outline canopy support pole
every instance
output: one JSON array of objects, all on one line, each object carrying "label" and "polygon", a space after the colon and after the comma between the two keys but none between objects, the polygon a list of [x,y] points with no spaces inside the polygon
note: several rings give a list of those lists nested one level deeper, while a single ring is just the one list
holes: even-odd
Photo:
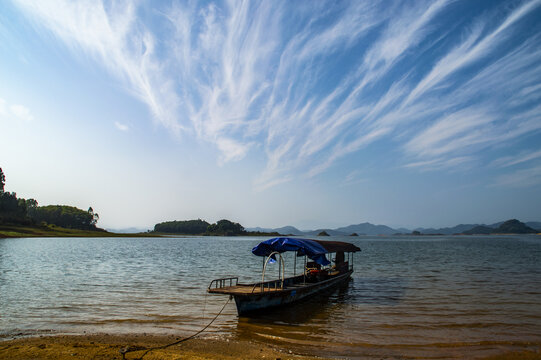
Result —
[{"label": "canopy support pole", "polygon": [[304,257],[304,269],[303,271],[304,275],[303,279],[303,283],[306,284],[306,254]]},{"label": "canopy support pole", "polygon": [[297,251],[295,251],[294,258],[294,274],[292,275],[296,276],[296,265]]},{"label": "canopy support pole", "polygon": [[[278,254],[280,259],[279,260],[280,267],[281,271],[281,280],[280,278],[281,282],[281,289],[283,289],[285,273],[284,270],[285,267],[283,258],[280,252],[272,252],[265,260],[263,269],[261,287],[261,292],[265,291],[264,290],[264,287],[266,267],[268,263],[273,255]],[[270,289],[270,285],[269,283],[269,287]],[[279,276],[280,277],[280,273]]]}]

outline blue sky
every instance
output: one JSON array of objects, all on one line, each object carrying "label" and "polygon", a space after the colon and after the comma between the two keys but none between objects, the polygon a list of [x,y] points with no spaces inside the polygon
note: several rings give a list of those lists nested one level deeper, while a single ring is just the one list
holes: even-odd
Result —
[{"label": "blue sky", "polygon": [[202,218],[212,222],[224,218],[252,226],[274,227],[292,225],[302,228],[333,227],[363,222],[410,227],[450,226],[460,223],[491,223],[511,218],[541,222],[541,1],[247,1],[216,2],[212,1],[26,1],[0,2],[0,164],[7,176],[6,189],[44,205],[56,203],[95,208],[103,228],[148,227],[165,220]]}]

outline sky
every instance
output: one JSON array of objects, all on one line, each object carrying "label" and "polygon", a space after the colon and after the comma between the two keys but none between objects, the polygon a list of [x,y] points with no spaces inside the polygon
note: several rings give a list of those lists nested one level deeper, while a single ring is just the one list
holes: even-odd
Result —
[{"label": "sky", "polygon": [[225,218],[249,227],[276,227],[292,225],[302,229],[330,228],[365,222],[406,228],[452,226],[461,223],[493,223],[513,218],[541,222],[541,1],[456,0],[406,1],[116,1],[10,0],[0,2],[0,165],[6,176],[6,191],[15,191],[19,197],[36,199],[40,205],[61,204],[94,209],[100,216],[99,227],[118,229],[130,227],[149,228],[160,221],[202,219],[212,222]]}]

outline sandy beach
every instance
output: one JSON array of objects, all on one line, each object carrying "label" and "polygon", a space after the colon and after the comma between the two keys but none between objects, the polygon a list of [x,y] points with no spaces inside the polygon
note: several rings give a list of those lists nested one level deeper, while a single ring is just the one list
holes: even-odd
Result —
[{"label": "sandy beach", "polygon": [[[121,350],[128,348],[136,351],[125,354],[126,359],[139,359],[147,349],[166,345],[174,342],[182,338],[173,336],[91,334],[93,335],[65,335],[22,338],[0,342],[0,359],[122,359]],[[202,335],[201,336],[164,349],[153,350],[144,356],[145,360],[158,359],[252,359],[301,359],[324,359],[319,357],[309,356],[295,353],[291,350],[261,343],[243,340],[218,339]]]},{"label": "sandy beach", "polygon": [[[158,359],[188,359],[192,360],[213,359],[223,360],[230,359],[236,359],[309,360],[319,360],[332,359],[306,354],[301,354],[295,350],[254,341],[213,337],[203,335],[164,349],[157,349],[144,354],[149,349],[170,344],[183,338],[170,335],[127,335],[92,334],[88,335],[59,335],[21,338],[0,342],[0,359],[58,359],[62,360],[69,359],[123,359],[122,350],[130,350],[125,355],[125,359],[140,359],[143,355],[145,360]],[[530,347],[516,351],[506,351],[502,349],[501,353],[485,357],[473,357],[480,360],[541,360],[541,348],[535,350]],[[384,357],[390,359],[413,359],[418,357],[403,356],[395,354],[396,356]]]},{"label": "sandy beach", "polygon": [[[127,349],[135,351],[125,354],[125,359],[138,359],[150,348],[163,346],[178,341],[181,337],[158,335],[126,335],[92,334],[90,335],[62,335],[21,338],[0,342],[0,359],[94,359],[123,359],[121,351]],[[234,339],[218,338],[203,335],[198,337],[167,348],[154,350],[144,355],[144,359],[189,359],[193,360],[212,359],[224,360],[229,359],[262,359],[283,360],[290,359],[301,360],[316,359],[320,360],[331,359],[305,354],[301,354],[293,350],[260,342]],[[530,349],[509,352],[503,351],[499,354],[486,357],[474,357],[481,360],[541,360],[541,349],[535,350]],[[410,358],[397,355],[397,357],[384,357],[390,359],[395,358],[399,359]]]}]

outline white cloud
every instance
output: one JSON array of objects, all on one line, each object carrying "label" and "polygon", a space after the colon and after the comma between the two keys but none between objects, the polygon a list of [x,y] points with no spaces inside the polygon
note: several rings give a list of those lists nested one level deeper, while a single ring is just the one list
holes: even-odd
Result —
[{"label": "white cloud", "polygon": [[508,156],[497,159],[492,162],[492,166],[503,167],[508,167],[527,162],[541,158],[541,150],[536,151],[523,152],[515,156]]},{"label": "white cloud", "polygon": [[470,156],[460,156],[458,157],[447,158],[445,157],[435,158],[428,160],[421,161],[409,163],[403,166],[406,168],[415,168],[421,171],[432,171],[445,169],[450,170],[458,168],[462,168],[466,165],[472,164],[476,160]]},{"label": "white cloud", "polygon": [[476,25],[468,38],[439,61],[429,74],[414,88],[405,103],[406,104],[418,98],[430,89],[435,87],[439,84],[451,74],[480,59],[489,55],[490,51],[494,49],[506,36],[506,30],[531,11],[541,4],[541,0],[536,0],[525,3],[510,14],[495,30],[483,37],[481,37],[484,25],[478,23]]},{"label": "white cloud", "polygon": [[359,170],[354,170],[348,174],[343,180],[341,184],[341,186],[349,186],[361,183],[366,181],[366,179],[362,176],[362,172]]},{"label": "white cloud", "polygon": [[21,105],[16,104],[10,106],[10,112],[14,115],[19,119],[25,121],[32,121],[34,118],[29,109]]},{"label": "white cloud", "polygon": [[495,117],[490,114],[484,109],[464,109],[437,120],[429,127],[417,135],[405,145],[406,150],[420,156],[437,156],[458,150],[463,151],[465,146],[473,145],[487,140],[485,130],[487,125],[494,121]]},{"label": "white cloud", "polygon": [[8,104],[6,100],[0,98],[0,116],[7,118],[14,119],[25,122],[30,122],[34,120],[34,117],[31,112],[28,108],[22,105],[18,104]]},{"label": "white cloud", "polygon": [[541,166],[540,164],[527,168],[514,171],[514,172],[499,176],[494,183],[493,186],[518,187],[526,187],[535,186],[541,184]]},{"label": "white cloud", "polygon": [[129,126],[125,124],[121,123],[117,121],[115,121],[114,124],[117,129],[125,132],[129,130]]},{"label": "white cloud", "polygon": [[171,82],[163,72],[162,66],[155,56],[155,37],[138,23],[135,4],[129,1],[114,2],[110,7],[99,1],[87,1],[73,2],[61,0],[40,1],[38,2],[21,0],[17,2],[24,11],[35,19],[37,23],[46,27],[76,53],[88,54],[93,57],[113,74],[124,81],[130,92],[147,104],[155,119],[171,130],[177,132],[183,128],[175,113],[178,100]]}]

